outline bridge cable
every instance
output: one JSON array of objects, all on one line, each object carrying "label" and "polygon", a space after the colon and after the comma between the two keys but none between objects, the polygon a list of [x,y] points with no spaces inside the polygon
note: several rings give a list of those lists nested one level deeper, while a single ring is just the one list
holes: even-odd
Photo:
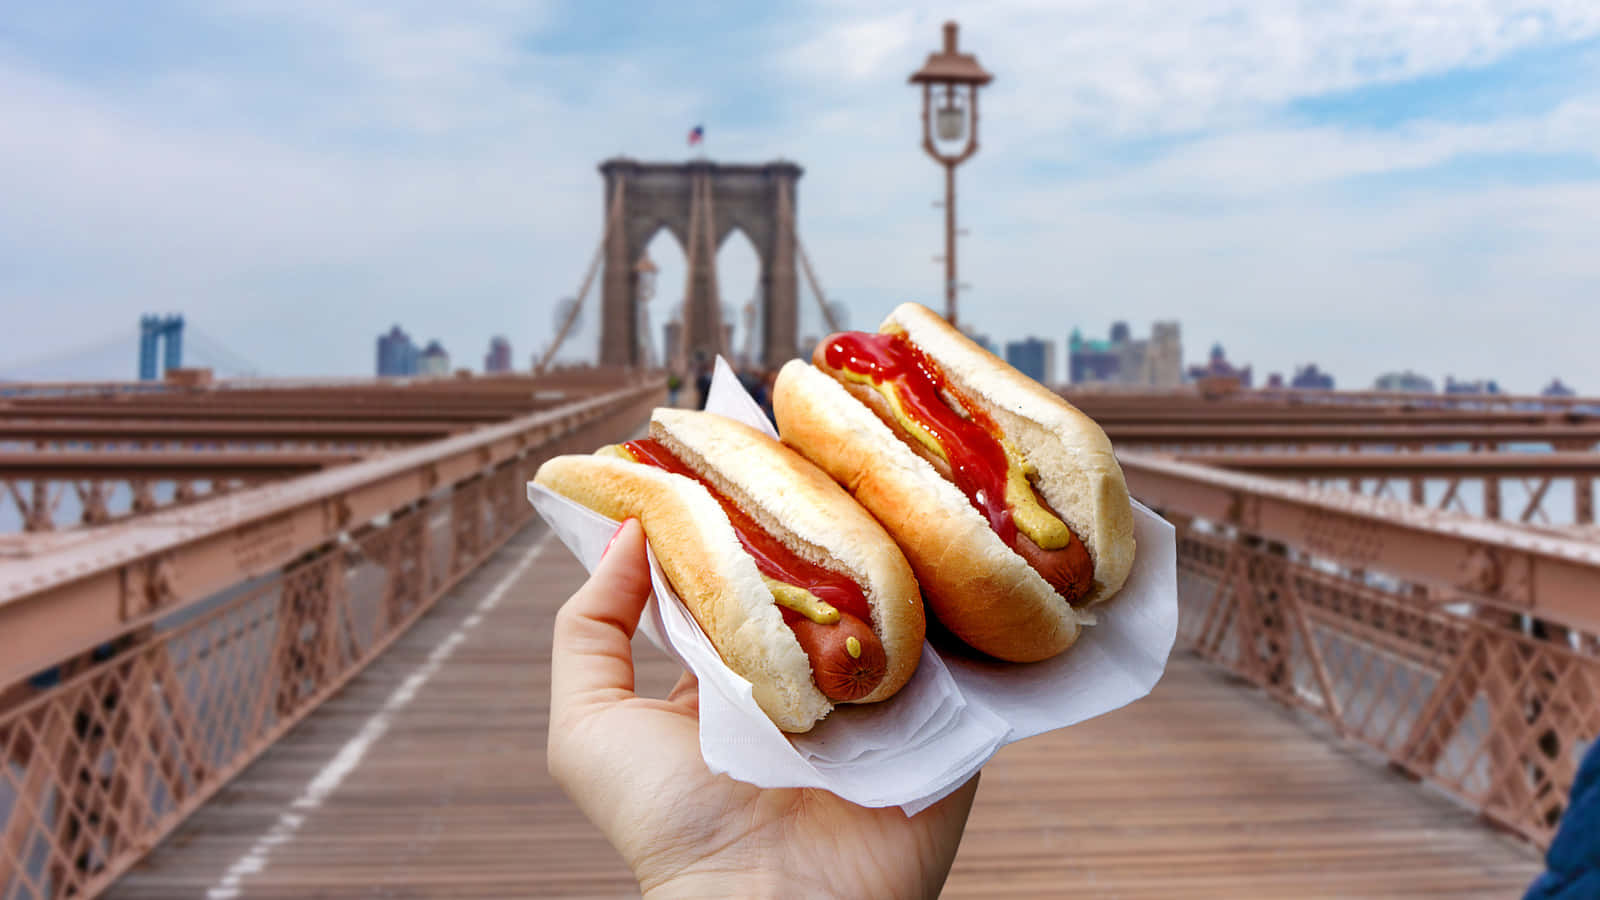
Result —
[{"label": "bridge cable", "polygon": [[[234,351],[225,344],[191,325],[186,325],[184,355],[192,359],[210,362],[215,369],[231,369],[230,377],[257,377],[263,370],[255,362]],[[193,366],[193,361],[186,361],[186,365]]]},{"label": "bridge cable", "polygon": [[599,243],[572,305],[551,344],[534,367],[535,375],[543,373],[571,331],[604,258],[607,241],[613,229],[617,227],[621,209],[625,184],[625,176],[619,173],[616,177],[616,182]]},{"label": "bridge cable", "polygon": [[806,277],[829,331],[836,332],[843,330],[827,302],[817,277],[803,246],[794,218],[792,205],[790,201],[787,181],[780,181],[779,189],[780,218],[793,237],[796,252]]},{"label": "bridge cable", "polygon": [[[8,362],[7,368],[0,370],[0,381],[24,382],[62,380],[92,380],[101,376],[94,372],[82,374],[86,368],[104,370],[99,364],[107,361],[106,353],[121,350],[126,352],[127,372],[135,371],[136,354],[132,352],[138,337],[138,330],[121,329],[113,336],[24,359],[20,362]],[[124,376],[115,376],[116,381]]]}]

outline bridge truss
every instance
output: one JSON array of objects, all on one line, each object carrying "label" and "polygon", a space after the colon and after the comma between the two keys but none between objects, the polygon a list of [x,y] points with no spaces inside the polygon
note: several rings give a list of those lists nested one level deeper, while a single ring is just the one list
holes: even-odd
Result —
[{"label": "bridge truss", "polygon": [[[0,402],[0,476],[19,527],[0,542],[0,898],[55,897],[98,893],[289,728],[359,671],[530,516],[520,486],[545,457],[627,437],[666,396],[662,379],[589,367],[518,376],[302,385],[250,382],[135,390],[103,385],[18,388]],[[1258,392],[1232,396],[1071,394],[1114,437],[1133,493],[1178,526],[1182,645],[1441,790],[1538,846],[1548,842],[1569,793],[1579,752],[1600,734],[1600,550],[1592,531],[1599,417],[1589,403],[1484,402]]]}]

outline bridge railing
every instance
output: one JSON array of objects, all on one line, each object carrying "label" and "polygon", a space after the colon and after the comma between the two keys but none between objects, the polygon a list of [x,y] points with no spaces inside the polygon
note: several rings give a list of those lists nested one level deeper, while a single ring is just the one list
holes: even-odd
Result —
[{"label": "bridge railing", "polygon": [[664,383],[657,378],[570,405],[401,452],[136,520],[102,539],[89,532],[47,554],[46,575],[19,581],[17,560],[0,560],[0,896],[6,900],[89,895],[99,892],[282,734],[358,672],[531,517],[521,486],[544,459],[627,437],[664,398]]},{"label": "bridge railing", "polygon": [[1600,730],[1600,545],[1534,534],[1524,529],[1386,500],[1235,473],[1127,452],[1122,460],[1134,493],[1178,526],[1180,577],[1180,644],[1235,673],[1285,703],[1323,719],[1336,734],[1374,748],[1400,770],[1443,789],[1496,823],[1540,845],[1548,844],[1567,800],[1581,755]]},{"label": "bridge railing", "polygon": [[1467,451],[1369,453],[1329,451],[1185,452],[1176,458],[1210,467],[1320,483],[1329,482],[1352,493],[1406,498],[1413,505],[1460,512],[1492,520],[1551,526],[1593,526],[1595,522],[1595,482],[1600,476],[1600,454],[1587,449],[1528,453],[1481,450]]}]

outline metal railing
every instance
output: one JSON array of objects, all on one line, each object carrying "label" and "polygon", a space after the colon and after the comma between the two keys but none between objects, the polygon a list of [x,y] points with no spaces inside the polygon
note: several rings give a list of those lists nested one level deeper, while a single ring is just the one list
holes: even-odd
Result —
[{"label": "metal railing", "polygon": [[1548,844],[1563,810],[1582,754],[1600,732],[1600,545],[1538,535],[1510,526],[1406,504],[1128,453],[1122,455],[1131,488],[1178,527],[1180,579],[1180,645],[1233,672],[1285,703],[1324,719],[1337,734],[1380,751],[1398,769],[1441,788],[1494,822],[1542,846]]},{"label": "metal railing", "polygon": [[[30,558],[0,560],[0,900],[93,894],[101,890],[296,722],[358,672],[529,517],[520,487],[544,458],[623,438],[663,399],[664,385],[653,381],[333,469],[138,517],[115,527],[29,536]],[[1405,503],[1128,452],[1121,455],[1133,492],[1179,526],[1181,644],[1385,756],[1395,767],[1437,786],[1536,844],[1548,843],[1571,786],[1578,758],[1600,729],[1600,546]]]},{"label": "metal railing", "polygon": [[[0,900],[92,895],[102,890],[262,751],[376,657],[441,596],[509,538],[533,513],[523,498],[523,484],[545,458],[625,438],[664,400],[664,384],[658,380],[432,444],[149,517],[135,536],[115,535],[55,551],[62,567],[35,582],[11,586],[0,569]],[[184,529],[166,518],[181,516],[204,527]]]}]

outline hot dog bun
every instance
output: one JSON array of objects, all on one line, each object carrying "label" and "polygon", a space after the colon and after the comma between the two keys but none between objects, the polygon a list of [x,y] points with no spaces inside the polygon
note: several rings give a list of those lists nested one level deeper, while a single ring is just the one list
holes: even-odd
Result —
[{"label": "hot dog bun", "polygon": [[1086,610],[1116,594],[1126,580],[1134,559],[1133,518],[1128,490],[1108,439],[1098,425],[1071,405],[969,340],[932,312],[916,304],[902,304],[882,324],[880,333],[901,332],[943,371],[951,389],[986,413],[1038,474],[1032,481],[1040,496],[1081,541],[1093,565],[1093,584],[1074,609],[1024,557],[1005,543],[971,502],[870,405],[872,391],[846,386],[813,366],[793,360],[781,370],[774,389],[774,411],[782,438],[845,486],[891,532],[913,566],[932,611],[953,634],[987,654],[1010,661],[1034,661],[1054,656],[1075,643],[1082,625],[1093,620]]},{"label": "hot dog bun", "polygon": [[[559,456],[540,466],[535,482],[613,519],[638,518],[667,577],[729,667],[752,683],[756,702],[783,731],[805,732],[834,708],[815,682],[808,657],[783,617],[753,558],[746,552],[721,505],[703,485],[693,479],[611,455]],[[886,659],[885,674],[874,690],[856,702],[874,702],[891,696],[911,678],[920,659],[925,623],[918,587],[906,559],[880,525],[826,475],[790,449],[741,423],[708,413],[657,408],[652,417],[650,434],[798,556],[853,579],[865,592]]]}]

